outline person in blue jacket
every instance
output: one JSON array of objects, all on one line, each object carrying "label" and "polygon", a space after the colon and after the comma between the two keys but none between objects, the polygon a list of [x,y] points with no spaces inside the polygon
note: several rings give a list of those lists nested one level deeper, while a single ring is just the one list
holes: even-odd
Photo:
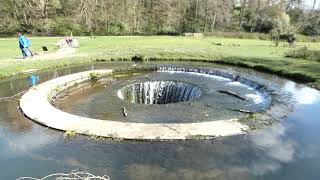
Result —
[{"label": "person in blue jacket", "polygon": [[19,32],[17,33],[19,42],[19,48],[21,49],[23,57],[24,58],[32,57],[33,55],[29,48],[31,45],[31,44],[30,40],[25,37],[21,32]]}]

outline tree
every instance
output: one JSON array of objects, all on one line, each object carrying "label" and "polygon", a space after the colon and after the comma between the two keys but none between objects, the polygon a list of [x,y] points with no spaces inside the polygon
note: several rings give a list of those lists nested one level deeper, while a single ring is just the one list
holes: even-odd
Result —
[{"label": "tree", "polygon": [[239,31],[267,33],[278,28],[283,29],[290,26],[295,31],[310,35],[318,35],[320,17],[319,10],[316,6],[320,0],[312,0],[313,6],[309,9],[304,9],[304,0],[0,0],[0,35],[11,35],[19,29],[28,33],[34,34],[57,35],[66,35],[72,32],[76,35],[87,35],[91,34],[104,35],[138,34],[176,34],[186,32],[207,32],[219,30],[224,31]]}]

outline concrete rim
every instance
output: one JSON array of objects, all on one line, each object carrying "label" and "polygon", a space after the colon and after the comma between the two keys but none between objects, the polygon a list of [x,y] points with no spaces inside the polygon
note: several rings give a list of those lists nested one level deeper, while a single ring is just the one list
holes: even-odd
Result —
[{"label": "concrete rim", "polygon": [[82,72],[68,75],[47,81],[32,88],[21,97],[20,102],[20,107],[25,116],[36,122],[48,127],[64,131],[73,131],[79,134],[100,136],[103,137],[124,139],[139,140],[174,140],[197,139],[237,135],[245,133],[248,128],[247,126],[242,124],[236,119],[222,120],[209,122],[189,123],[155,123],[151,124],[147,123],[139,123],[121,122],[109,120],[103,120],[83,117],[61,111],[49,103],[50,99],[66,89],[77,84],[90,80],[90,73],[96,73],[104,75],[110,74],[114,71],[111,69],[107,69],[105,70],[95,70]]}]

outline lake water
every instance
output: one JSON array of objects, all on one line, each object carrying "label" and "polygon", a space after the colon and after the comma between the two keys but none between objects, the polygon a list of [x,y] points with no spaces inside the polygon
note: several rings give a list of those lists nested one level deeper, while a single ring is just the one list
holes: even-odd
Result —
[{"label": "lake water", "polygon": [[[65,139],[62,132],[46,128],[24,117],[18,108],[18,98],[14,98],[11,102],[0,102],[0,179],[9,180],[24,176],[41,177],[58,172],[69,172],[75,169],[87,170],[97,175],[107,174],[112,179],[128,179],[132,180],[155,179],[215,179],[272,180],[276,179],[291,180],[315,180],[320,178],[320,140],[320,95],[319,91],[307,87],[279,77],[239,68],[233,68],[234,70],[264,78],[276,83],[284,90],[293,94],[294,101],[294,110],[281,122],[272,126],[249,135],[243,135],[220,138],[212,140],[155,142],[146,142],[124,141],[119,142],[103,141],[96,141],[80,135],[72,139]],[[123,67],[133,65],[126,63],[105,63],[68,68],[45,72],[36,73],[40,78],[41,82],[63,75],[81,71],[109,67]],[[29,74],[0,80],[0,97],[9,96],[29,88]],[[211,64],[200,64],[201,66],[214,66]],[[192,66],[198,64],[186,63],[185,65]],[[231,67],[218,66],[223,69]],[[176,62],[180,65],[184,64]]]}]

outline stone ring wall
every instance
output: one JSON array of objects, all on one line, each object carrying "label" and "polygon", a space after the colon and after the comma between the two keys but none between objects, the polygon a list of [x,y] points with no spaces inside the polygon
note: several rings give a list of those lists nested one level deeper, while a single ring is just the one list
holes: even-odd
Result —
[{"label": "stone ring wall", "polygon": [[99,70],[87,71],[68,75],[47,81],[32,88],[24,94],[20,100],[20,107],[25,116],[36,122],[48,127],[64,131],[73,131],[78,134],[91,135],[114,138],[136,140],[179,140],[214,137],[228,136],[242,134],[249,128],[245,125],[239,123],[237,119],[231,119],[208,122],[190,123],[140,123],[120,122],[116,121],[87,118],[64,112],[56,108],[50,103],[50,99],[55,97],[59,93],[77,84],[90,80],[90,73],[97,73],[106,75],[112,73],[113,69],[107,69],[105,70]]}]

